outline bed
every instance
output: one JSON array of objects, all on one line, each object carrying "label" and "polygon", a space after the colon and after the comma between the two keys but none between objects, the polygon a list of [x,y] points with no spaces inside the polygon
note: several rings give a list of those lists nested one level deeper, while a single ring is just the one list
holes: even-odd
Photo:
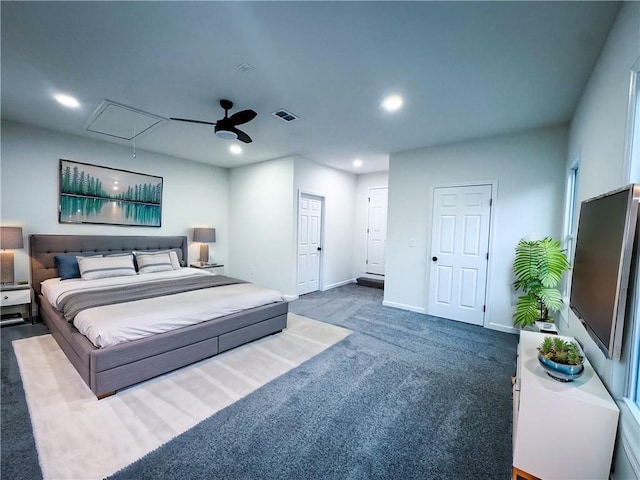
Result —
[{"label": "bed", "polygon": [[182,367],[268,335],[282,331],[287,325],[288,303],[283,299],[167,331],[113,345],[97,347],[58,311],[42,293],[43,282],[59,277],[55,256],[113,256],[135,252],[175,251],[181,265],[187,264],[187,236],[137,236],[49,235],[33,234],[29,238],[31,279],[40,316],[63,351],[94,394],[99,398],[113,394],[118,390]]}]

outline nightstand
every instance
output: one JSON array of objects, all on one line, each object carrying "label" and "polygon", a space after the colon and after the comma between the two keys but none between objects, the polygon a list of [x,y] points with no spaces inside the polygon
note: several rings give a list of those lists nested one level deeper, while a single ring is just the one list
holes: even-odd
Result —
[{"label": "nightstand", "polygon": [[222,264],[208,264],[192,263],[191,262],[190,267],[199,269],[203,269],[216,274],[220,275],[224,274],[224,265]]},{"label": "nightstand", "polygon": [[25,306],[29,321],[33,324],[31,300],[31,286],[28,284],[13,284],[11,285],[0,285],[0,305],[2,312],[0,326],[16,324],[21,323],[25,320],[23,316],[25,312],[15,313],[10,313],[9,310],[16,310],[10,307],[22,307],[23,311]]}]

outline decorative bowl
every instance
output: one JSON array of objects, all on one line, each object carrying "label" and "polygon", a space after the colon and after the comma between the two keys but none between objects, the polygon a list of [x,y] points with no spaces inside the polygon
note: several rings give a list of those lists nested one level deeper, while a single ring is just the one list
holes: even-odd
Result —
[{"label": "decorative bowl", "polygon": [[539,352],[538,354],[538,359],[540,363],[550,377],[558,381],[565,382],[570,382],[580,377],[584,372],[584,364],[576,365],[570,365],[558,363],[547,358]]}]

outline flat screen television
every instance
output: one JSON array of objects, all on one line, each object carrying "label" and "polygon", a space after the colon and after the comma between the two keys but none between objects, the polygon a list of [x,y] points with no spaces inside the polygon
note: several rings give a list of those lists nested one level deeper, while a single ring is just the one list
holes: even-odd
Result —
[{"label": "flat screen television", "polygon": [[584,326],[596,343],[608,358],[620,359],[627,299],[634,252],[640,191],[640,185],[629,185],[614,191],[583,201],[581,207],[576,240],[576,248],[573,262],[570,301],[570,307]]}]

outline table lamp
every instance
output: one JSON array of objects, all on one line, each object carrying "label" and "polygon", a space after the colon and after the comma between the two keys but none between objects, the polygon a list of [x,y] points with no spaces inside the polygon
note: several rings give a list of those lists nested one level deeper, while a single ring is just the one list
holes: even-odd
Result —
[{"label": "table lamp", "polygon": [[209,247],[208,243],[216,243],[216,235],[215,228],[194,228],[193,237],[193,241],[201,243],[200,248],[200,255],[199,260],[201,265],[208,264],[209,262]]},{"label": "table lamp", "polygon": [[5,284],[11,284],[15,283],[14,272],[14,255],[13,251],[4,251],[7,250],[20,249],[24,248],[23,239],[22,227],[0,227],[0,248],[2,251],[0,254],[0,283]]}]

